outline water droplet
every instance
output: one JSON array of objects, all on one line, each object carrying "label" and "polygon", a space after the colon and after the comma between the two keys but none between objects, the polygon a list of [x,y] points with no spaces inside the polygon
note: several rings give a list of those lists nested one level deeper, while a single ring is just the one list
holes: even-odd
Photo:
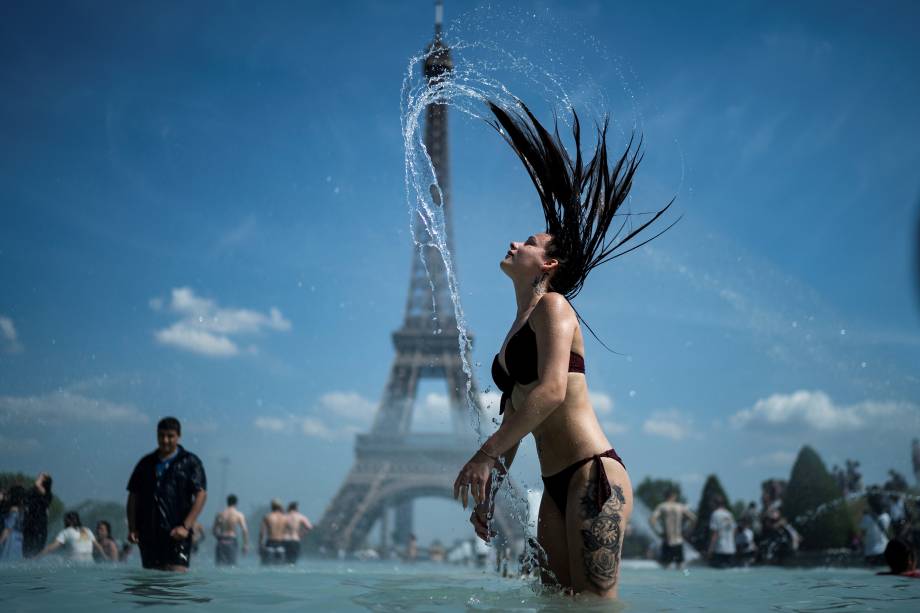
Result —
[{"label": "water droplet", "polygon": [[629,395],[631,398],[636,396],[637,392],[634,390],[630,390],[629,393]]},{"label": "water droplet", "polygon": [[846,329],[841,329],[840,332],[841,335],[846,335]]}]

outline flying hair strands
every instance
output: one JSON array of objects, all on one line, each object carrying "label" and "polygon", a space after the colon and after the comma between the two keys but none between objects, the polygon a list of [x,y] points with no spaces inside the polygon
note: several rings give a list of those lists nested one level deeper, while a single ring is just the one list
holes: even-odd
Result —
[{"label": "flying hair strands", "polygon": [[[508,143],[523,163],[538,193],[546,222],[546,232],[553,237],[546,254],[560,261],[557,270],[550,282],[551,289],[561,294],[570,302],[581,290],[588,274],[596,267],[641,247],[670,229],[680,218],[652,236],[635,244],[628,244],[658,220],[673,205],[674,199],[650,218],[636,227],[627,227],[633,214],[619,214],[626,218],[611,237],[607,236],[613,221],[630,191],[634,175],[642,159],[642,138],[635,144],[635,136],[631,137],[626,149],[613,165],[609,165],[606,142],[609,117],[598,127],[594,155],[586,162],[581,152],[581,127],[577,113],[573,110],[573,132],[575,160],[571,157],[560,136],[556,119],[552,134],[541,124],[523,102],[516,100],[522,112],[504,109],[490,101],[486,102],[495,119],[487,121]],[[575,310],[576,314],[596,339],[608,348]]]}]

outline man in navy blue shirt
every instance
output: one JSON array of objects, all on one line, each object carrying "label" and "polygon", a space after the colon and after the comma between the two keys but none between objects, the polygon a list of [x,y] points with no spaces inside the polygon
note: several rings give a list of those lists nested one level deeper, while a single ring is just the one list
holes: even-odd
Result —
[{"label": "man in navy blue shirt", "polygon": [[165,417],[157,425],[158,449],[143,457],[135,467],[128,484],[127,516],[128,520],[128,540],[139,545],[143,566],[147,568],[183,572],[187,570],[192,542],[191,534],[197,518],[204,506],[207,497],[205,472],[200,459],[180,446],[181,426],[177,418]]}]

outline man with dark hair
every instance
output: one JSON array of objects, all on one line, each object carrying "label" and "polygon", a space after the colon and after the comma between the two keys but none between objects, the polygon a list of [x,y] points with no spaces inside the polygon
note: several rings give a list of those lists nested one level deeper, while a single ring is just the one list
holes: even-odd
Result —
[{"label": "man with dark hair", "polygon": [[48,524],[48,510],[52,501],[52,495],[51,491],[52,477],[43,471],[38,476],[33,486],[26,495],[24,503],[25,510],[23,518],[23,557],[30,558],[36,556],[44,549],[47,540]]},{"label": "man with dark hair", "polygon": [[236,565],[238,547],[237,540],[237,527],[242,534],[243,542],[242,550],[244,555],[248,552],[249,538],[248,529],[245,517],[236,507],[238,500],[236,496],[232,494],[227,497],[227,507],[216,515],[212,530],[216,540],[216,565]]},{"label": "man with dark hair", "polygon": [[200,459],[180,446],[181,426],[177,418],[165,417],[157,425],[157,449],[140,460],[133,471],[127,487],[129,494],[127,503],[128,541],[139,544],[143,567],[148,568],[184,572],[188,569],[194,524],[206,501],[206,475]]},{"label": "man with dark hair", "polygon": [[659,559],[660,564],[666,568],[673,562],[676,569],[682,569],[684,564],[683,540],[683,528],[685,519],[692,524],[696,522],[696,516],[687,506],[678,500],[679,492],[671,486],[666,492],[666,500],[657,505],[649,519],[651,529],[662,537]]},{"label": "man with dark hair", "polygon": [[299,512],[298,507],[298,502],[294,501],[288,504],[286,516],[286,522],[284,538],[285,556],[287,564],[296,564],[300,554],[301,542],[301,538],[314,528],[308,518]]}]

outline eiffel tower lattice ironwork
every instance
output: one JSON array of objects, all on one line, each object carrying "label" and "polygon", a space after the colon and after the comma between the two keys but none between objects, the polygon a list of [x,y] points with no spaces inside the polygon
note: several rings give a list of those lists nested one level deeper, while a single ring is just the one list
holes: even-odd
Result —
[{"label": "eiffel tower lattice ironwork", "polygon": [[[423,497],[451,497],[453,481],[459,469],[471,456],[477,444],[469,423],[466,382],[459,351],[458,334],[445,267],[439,253],[432,247],[425,247],[413,260],[404,324],[392,335],[396,353],[387,384],[370,432],[356,436],[355,462],[342,485],[327,508],[314,534],[313,545],[329,552],[352,551],[366,546],[371,529],[380,520],[383,545],[390,536],[389,516],[394,518],[393,537],[395,543],[406,543],[413,526],[413,500]],[[450,228],[450,199],[447,140],[447,105],[433,103],[427,106],[424,141],[440,186],[443,202],[435,197],[435,204],[443,207],[449,249],[453,252]],[[452,427],[452,433],[412,433],[410,427],[419,384],[422,378],[443,379],[447,387]],[[450,49],[441,41],[440,2],[436,11],[435,36],[427,51],[423,74],[430,81],[453,69]],[[498,534],[510,536],[520,524],[513,522],[508,508],[498,503],[493,521]],[[470,395],[482,416],[475,380]]]}]

